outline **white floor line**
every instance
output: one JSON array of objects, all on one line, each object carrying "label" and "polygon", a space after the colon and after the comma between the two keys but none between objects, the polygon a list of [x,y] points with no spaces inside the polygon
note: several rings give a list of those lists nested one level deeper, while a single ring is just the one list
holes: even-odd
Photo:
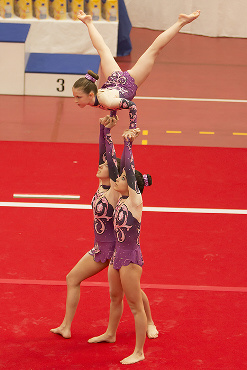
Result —
[{"label": "white floor line", "polygon": [[[145,289],[150,289],[173,290],[183,290],[198,291],[221,292],[236,292],[247,293],[247,287],[237,287],[215,286],[186,285],[164,284],[147,284],[143,283],[145,284],[141,284],[141,287]],[[0,284],[26,285],[34,285],[57,286],[66,286],[66,281],[43,280],[37,280],[15,279],[0,279]],[[84,281],[80,284],[83,286],[94,287],[109,287],[108,282],[95,282]]]},{"label": "white floor line", "polygon": [[79,200],[81,196],[77,195],[61,195],[43,194],[13,194],[13,198],[17,199],[57,199],[74,200]]},{"label": "white floor line", "polygon": [[201,98],[187,98],[169,97],[150,97],[140,96],[136,96],[135,99],[140,100],[158,100],[177,101],[188,101],[207,102],[215,102],[234,103],[247,103],[247,100],[228,99],[219,99]]},{"label": "white floor line", "polygon": [[88,209],[92,210],[92,209],[91,205],[75,204],[69,204],[49,203],[39,203],[21,202],[0,202],[0,207],[10,207],[29,208],[45,208],[64,209]]},{"label": "white floor line", "polygon": [[[213,214],[232,214],[245,215],[247,214],[247,210],[239,209],[221,209],[199,208],[187,208],[165,207],[143,207],[143,211],[151,212],[172,213],[190,213]],[[70,204],[48,203],[41,203],[19,202],[0,202],[0,207],[8,207],[31,208],[42,208],[65,209],[82,209],[87,210],[92,209],[91,205],[81,204]]]},{"label": "white floor line", "polygon": [[198,208],[185,208],[165,207],[143,207],[144,212],[145,211],[154,212],[176,213],[195,213],[214,214],[247,214],[247,210],[233,209],[218,209]]}]

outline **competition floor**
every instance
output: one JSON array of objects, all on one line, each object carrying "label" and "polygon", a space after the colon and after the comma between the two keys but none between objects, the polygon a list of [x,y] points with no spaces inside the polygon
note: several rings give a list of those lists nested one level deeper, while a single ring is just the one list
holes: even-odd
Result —
[{"label": "competition floor", "polygon": [[[217,39],[181,34],[170,43],[159,57],[151,75],[137,93],[138,125],[143,131],[133,148],[136,167],[153,175],[153,186],[145,189],[141,239],[141,244],[145,262],[143,270],[142,285],[149,298],[154,321],[160,333],[158,339],[145,341],[145,361],[126,368],[181,370],[193,369],[222,370],[247,369],[247,319],[247,255],[246,251],[247,229],[246,167],[247,163],[247,64],[246,39]],[[79,111],[71,98],[53,98],[0,96],[0,174],[0,225],[1,247],[0,270],[1,303],[0,307],[1,345],[0,368],[24,370],[63,369],[121,369],[120,360],[132,352],[135,338],[133,317],[126,303],[115,344],[88,344],[87,339],[104,331],[108,319],[109,297],[106,270],[82,284],[82,296],[74,321],[70,340],[51,334],[49,329],[60,324],[64,315],[66,292],[65,275],[93,244],[92,215],[89,205],[97,185],[96,172],[98,156],[98,120],[103,111],[87,108]],[[117,59],[123,69],[128,69],[159,32],[134,28],[131,35],[134,50],[130,56]],[[128,124],[128,112],[119,112],[120,120],[113,134],[118,156],[122,155],[121,133]],[[81,196],[79,200],[63,199],[18,199],[18,194],[70,195]]]}]

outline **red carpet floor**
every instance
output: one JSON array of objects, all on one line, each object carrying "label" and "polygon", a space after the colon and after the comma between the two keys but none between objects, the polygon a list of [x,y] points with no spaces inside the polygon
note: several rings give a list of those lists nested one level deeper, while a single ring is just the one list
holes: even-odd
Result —
[{"label": "red carpet floor", "polygon": [[[218,208],[232,208],[247,209],[246,191],[247,175],[246,171],[247,161],[247,149],[186,147],[146,146],[134,145],[134,154],[136,166],[143,173],[148,172],[153,176],[154,187],[146,189],[144,196],[145,206],[183,207]],[[80,202],[88,205],[97,185],[96,172],[98,160],[98,144],[84,144],[44,143],[0,142],[0,149],[1,161],[0,166],[1,174],[1,201],[13,201],[13,193],[35,193],[78,194],[82,197]],[[117,156],[121,156],[123,146],[116,145]]]},{"label": "red carpet floor", "polygon": [[[83,254],[93,246],[92,210],[5,207],[6,202],[19,201],[13,198],[13,193],[76,194],[81,196],[80,201],[55,201],[59,203],[89,204],[97,185],[96,173],[98,153],[98,145],[7,142],[0,142],[1,199],[0,218],[1,256],[0,261],[0,278],[1,296],[0,315],[2,335],[0,367],[4,369],[36,370],[47,369],[121,369],[119,361],[133,350],[134,342],[134,325],[133,318],[126,303],[115,344],[88,345],[87,339],[102,332],[107,325],[109,301],[106,270],[89,280],[82,288],[82,298],[73,324],[72,339],[66,340],[50,333],[49,329],[59,324],[64,314],[66,293],[65,276]],[[160,332],[159,339],[146,341],[145,350],[146,360],[130,368],[179,370],[190,369],[224,370],[247,369],[246,346],[247,342],[246,321],[246,278],[247,274],[246,247],[246,215],[143,212],[141,242],[145,263],[143,270],[142,284],[150,300],[154,320]],[[247,149],[133,146],[136,167],[153,175],[153,186],[144,190],[144,206],[247,209],[246,188],[247,179],[246,170]],[[121,156],[121,147],[117,146],[117,154]],[[33,200],[34,204],[48,201]]]},{"label": "red carpet floor", "polygon": [[[113,344],[87,344],[88,338],[102,332],[107,325],[108,293],[107,288],[82,288],[82,298],[73,324],[73,336],[70,340],[66,340],[49,332],[50,328],[61,321],[64,311],[65,287],[41,286],[25,285],[21,286],[11,285],[1,285],[1,356],[0,365],[2,369],[38,370],[47,369],[120,369],[124,367],[118,362],[131,351],[134,345],[134,324],[132,316],[126,304],[118,332],[117,342]],[[145,289],[152,305],[153,315],[160,332],[159,338],[155,340],[146,340],[145,349],[146,360],[141,363],[126,367],[138,369],[200,369],[245,370],[247,365],[246,350],[246,293],[228,293],[180,291],[162,291],[150,289]]]}]

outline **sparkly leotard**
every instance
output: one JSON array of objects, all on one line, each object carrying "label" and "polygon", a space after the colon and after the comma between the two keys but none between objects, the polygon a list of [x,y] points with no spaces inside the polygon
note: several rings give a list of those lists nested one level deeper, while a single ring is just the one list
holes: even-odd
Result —
[{"label": "sparkly leotard", "polygon": [[[113,206],[109,203],[106,197],[104,192],[99,190],[105,189],[106,191],[111,187],[107,186],[101,185],[93,197],[91,205],[92,205],[94,216],[94,231],[95,237],[94,246],[88,253],[93,256],[96,262],[104,262],[111,259],[114,251],[115,245],[115,237],[113,223],[113,214],[114,210]],[[104,126],[100,125],[99,150],[99,164],[105,163],[104,162],[106,154],[105,139],[104,130]]]},{"label": "sparkly leotard", "polygon": [[[101,88],[102,89],[119,90],[119,95],[121,99],[119,106],[117,109],[111,110],[110,115],[112,116],[116,116],[116,110],[119,109],[128,109],[129,111],[130,124],[130,128],[135,128],[137,121],[137,109],[135,104],[132,100],[136,94],[137,86],[133,77],[126,71],[125,72],[119,71],[115,71],[110,75],[105,83]],[[94,105],[102,109],[108,109],[101,105],[98,100],[97,96],[95,96],[95,101]]]},{"label": "sparkly leotard", "polygon": [[[116,239],[116,245],[113,257],[110,263],[113,264],[114,269],[119,270],[122,266],[126,266],[132,263],[142,266],[144,262],[143,261],[139,240],[141,224],[132,214],[124,202],[124,199],[129,198],[124,196],[119,199],[114,212],[114,221],[113,221]],[[130,187],[138,193],[140,193],[136,183],[134,161],[132,153],[132,143],[125,140],[123,154],[121,160],[121,168],[125,169],[128,186]],[[106,150],[109,172],[113,170],[116,171],[115,158],[115,154],[110,133],[110,129],[105,128],[106,141]],[[111,154],[112,160],[109,159]],[[108,144],[110,149],[107,149]]]},{"label": "sparkly leotard", "polygon": [[139,239],[140,235],[141,223],[139,223],[137,219],[134,218],[132,214],[124,203],[121,197],[114,211],[114,228],[116,236],[116,242],[115,251],[111,262],[113,265],[114,269],[119,270],[122,266],[126,266],[132,263],[142,266],[144,262],[143,259],[140,247]]},{"label": "sparkly leotard", "polygon": [[137,86],[133,77],[126,71],[122,72],[123,71],[114,71],[108,78],[101,88],[104,89],[112,89],[119,90],[119,94],[121,98],[126,98],[124,99],[132,100],[136,94]]},{"label": "sparkly leotard", "polygon": [[[113,219],[114,208],[108,201],[105,195],[105,193],[101,192],[99,187],[92,200],[92,205],[94,216],[94,229],[95,239],[94,246],[88,253],[93,256],[96,262],[104,262],[107,260],[112,258],[115,248],[116,238],[116,234],[114,230]],[[102,164],[107,158],[110,179],[115,182],[118,176],[116,154],[110,133],[110,129],[100,125],[99,148],[99,164]],[[108,187],[103,185],[100,187],[107,189]]]},{"label": "sparkly leotard", "polygon": [[114,251],[115,245],[115,237],[113,223],[113,214],[114,210],[112,206],[104,195],[104,193],[101,193],[99,188],[92,199],[92,205],[94,216],[94,231],[95,237],[94,246],[89,252],[89,254],[93,255],[96,262],[104,262],[111,259]]}]

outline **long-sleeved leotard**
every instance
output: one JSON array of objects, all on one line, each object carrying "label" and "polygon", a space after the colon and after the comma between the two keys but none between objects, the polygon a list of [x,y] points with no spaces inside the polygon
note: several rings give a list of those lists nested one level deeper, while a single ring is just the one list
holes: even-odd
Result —
[{"label": "long-sleeved leotard", "polygon": [[[113,217],[114,210],[112,205],[108,201],[103,191],[104,186],[100,186],[96,192],[92,200],[92,205],[94,216],[94,230],[95,238],[94,247],[89,252],[94,258],[95,262],[104,262],[108,259],[112,258],[115,247],[116,237],[116,233],[114,232]],[[110,179],[115,182],[118,176],[116,155],[109,128],[107,128],[100,124],[99,147],[99,166],[107,160]],[[125,165],[122,157],[121,163],[121,167]]]},{"label": "long-sleeved leotard", "polygon": [[133,77],[127,71],[121,72],[123,71],[114,71],[108,78],[106,82],[102,85],[101,89],[118,90],[119,92],[119,96],[123,98],[125,98],[129,100],[132,100],[136,94],[137,86]]},{"label": "long-sleeved leotard", "polygon": [[129,110],[130,128],[136,128],[137,118],[137,108],[135,102],[131,101],[134,97],[136,93],[137,87],[133,79],[128,72],[116,71],[111,74],[108,78],[105,84],[99,90],[98,95],[103,94],[108,90],[118,90],[120,100],[119,107],[111,110],[110,102],[109,101],[109,106],[105,106],[99,103],[97,95],[95,101],[95,105],[102,109],[110,109],[111,111],[110,113],[111,117],[116,115],[116,110],[127,109]]},{"label": "long-sleeved leotard", "polygon": [[[126,197],[121,197],[114,211],[114,227],[116,238],[116,243],[114,255],[110,263],[113,264],[114,269],[119,270],[122,266],[126,266],[132,263],[142,266],[144,262],[141,251],[139,239],[140,235],[141,224],[131,213],[124,201]],[[139,190],[136,182],[134,161],[132,153],[132,142],[124,140],[124,151],[121,160],[121,167],[125,169],[128,186],[139,194]]]},{"label": "long-sleeved leotard", "polygon": [[109,128],[105,127],[104,129],[105,141],[105,145],[106,157],[108,165],[109,172],[109,176],[112,181],[116,182],[116,180],[119,174],[118,171],[116,155],[115,149],[113,143],[111,136],[111,132]]},{"label": "long-sleeved leotard", "polygon": [[134,158],[132,152],[132,142],[129,140],[124,140],[124,148],[123,153],[121,159],[121,166],[122,170],[124,167],[126,174],[127,182],[129,187],[130,187],[137,192],[136,193],[140,194],[139,188],[138,188],[136,179],[135,174],[135,169]]},{"label": "long-sleeved leotard", "polygon": [[99,140],[99,165],[103,164],[106,158],[106,154],[105,139],[104,127],[101,123],[100,125],[100,129]]},{"label": "long-sleeved leotard", "polygon": [[[115,236],[113,224],[113,214],[114,210],[113,206],[109,202],[105,195],[104,190],[110,188],[103,185],[101,185],[97,190],[92,200],[92,205],[94,217],[94,231],[95,237],[94,246],[88,253],[93,256],[96,262],[104,262],[111,259],[115,248]],[[106,154],[105,139],[104,130],[104,126],[100,124],[99,151],[99,164],[104,163]]]}]

